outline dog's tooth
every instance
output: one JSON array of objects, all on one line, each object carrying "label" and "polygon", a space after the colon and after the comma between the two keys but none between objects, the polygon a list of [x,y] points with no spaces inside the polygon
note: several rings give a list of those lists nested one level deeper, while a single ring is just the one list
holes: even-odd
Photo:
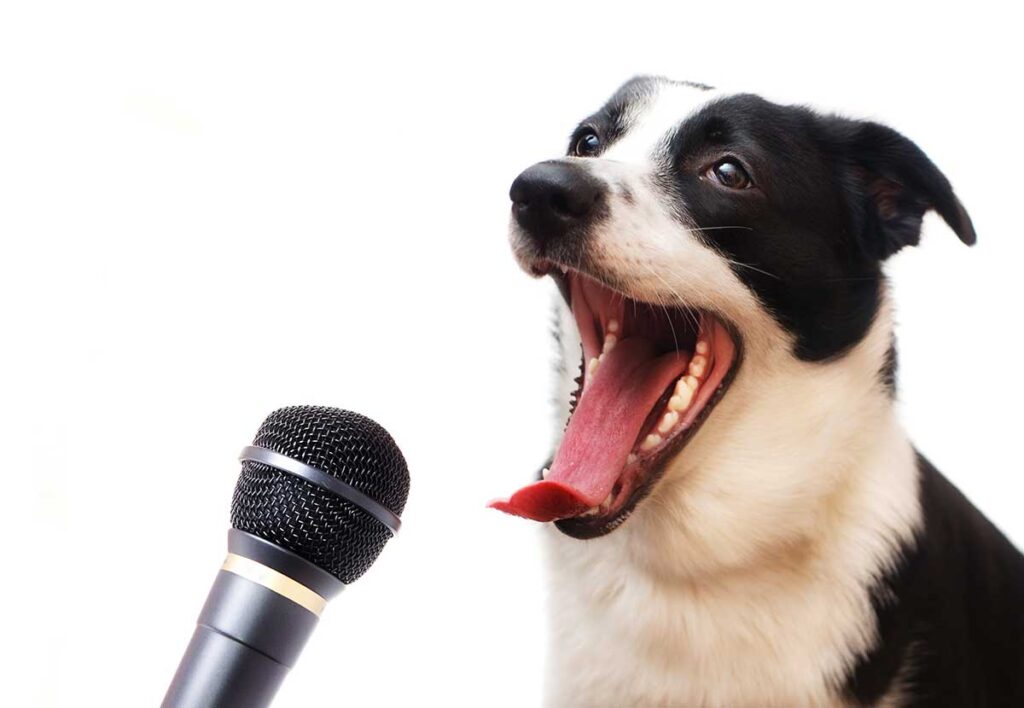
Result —
[{"label": "dog's tooth", "polygon": [[665,413],[661,419],[657,428],[657,431],[662,434],[668,433],[676,424],[678,422],[679,416],[677,412],[670,410]]},{"label": "dog's tooth", "polygon": [[709,353],[710,347],[707,341],[703,340],[699,340],[696,344],[695,349],[696,354],[702,355],[706,355]]},{"label": "dog's tooth", "polygon": [[619,328],[619,324],[617,320],[612,319],[607,322],[607,331],[610,333],[614,333],[618,332]]},{"label": "dog's tooth", "polygon": [[610,352],[617,342],[617,337],[613,334],[608,334],[605,338],[602,354]]},{"label": "dog's tooth", "polygon": [[563,265],[558,267],[563,275],[567,274],[568,270],[568,268],[567,267]]},{"label": "dog's tooth", "polygon": [[627,465],[630,465],[637,461],[637,457],[635,454],[631,453],[630,453],[627,458]]},{"label": "dog's tooth", "polygon": [[689,374],[695,377],[700,378],[704,376],[707,363],[707,358],[701,355],[697,355],[690,361],[688,369]]},{"label": "dog's tooth", "polygon": [[550,471],[548,467],[544,467],[541,472],[542,479],[546,479],[549,475]]},{"label": "dog's tooth", "polygon": [[579,515],[582,517],[589,517],[596,516],[600,511],[599,507],[593,507]]},{"label": "dog's tooth", "polygon": [[[680,381],[684,387],[688,388],[691,392],[696,391],[700,384],[699,380],[696,376],[688,375],[681,378]],[[678,383],[677,386],[678,389]]]},{"label": "dog's tooth", "polygon": [[656,433],[651,433],[644,439],[639,448],[644,451],[650,450],[660,445],[663,441],[662,437]]},{"label": "dog's tooth", "polygon": [[599,358],[591,358],[588,364],[587,373],[588,377],[592,377],[595,373],[599,363]]},{"label": "dog's tooth", "polygon": [[613,495],[611,491],[602,503],[601,507],[606,509],[611,507],[613,500]]},{"label": "dog's tooth", "polygon": [[685,385],[681,387],[677,387],[676,392],[669,400],[668,407],[670,411],[679,412],[685,411],[689,406],[692,400],[693,392]]}]

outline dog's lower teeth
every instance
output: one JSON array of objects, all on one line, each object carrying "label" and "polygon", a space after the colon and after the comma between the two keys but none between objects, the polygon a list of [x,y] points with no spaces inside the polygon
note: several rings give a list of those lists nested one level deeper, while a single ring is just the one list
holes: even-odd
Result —
[{"label": "dog's lower teeth", "polygon": [[647,451],[653,449],[662,443],[663,439],[660,435],[652,433],[646,436],[640,446],[641,451]]},{"label": "dog's lower teeth", "polygon": [[679,419],[679,416],[677,412],[671,410],[666,412],[661,419],[657,428],[658,433],[665,434],[669,432],[677,423]]},{"label": "dog's lower teeth", "polygon": [[671,397],[668,403],[669,411],[678,413],[684,411],[688,408],[692,398],[692,393],[688,393],[682,394],[676,394]]},{"label": "dog's lower teeth", "polygon": [[546,467],[542,469],[541,473],[542,479],[546,479],[548,476],[550,472],[549,468]]},{"label": "dog's lower teeth", "polygon": [[[649,458],[669,439],[679,431],[685,413],[694,405],[698,392],[711,369],[711,347],[708,338],[699,338],[693,345],[685,372],[675,382],[667,403],[662,411],[657,411],[654,425],[627,456],[624,467],[634,469],[641,461]],[[582,383],[584,389],[593,379],[605,357],[616,347],[623,335],[621,321],[609,318],[604,324],[603,333],[599,321],[595,333],[601,343],[600,349],[592,357],[584,360],[584,375]],[[614,491],[599,504],[580,513],[579,517],[586,518],[610,514],[615,495]],[[549,471],[546,467],[541,473],[543,479],[548,479]]]}]

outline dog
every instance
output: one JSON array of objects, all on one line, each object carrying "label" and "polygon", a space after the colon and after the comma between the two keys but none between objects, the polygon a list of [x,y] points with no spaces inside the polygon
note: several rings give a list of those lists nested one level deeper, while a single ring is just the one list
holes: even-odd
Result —
[{"label": "dog", "polygon": [[1024,706],[1024,556],[913,447],[894,412],[896,369],[892,299],[882,267],[888,257],[919,242],[923,214],[934,209],[965,245],[977,239],[970,218],[946,178],[915,143],[886,126],[658,77],[637,77],[573,130],[567,156],[531,165],[511,184],[511,245],[518,263],[531,275],[554,277],[561,291],[556,318],[561,355],[557,449],[537,480],[493,507],[545,523],[551,633],[545,695],[549,706]]}]

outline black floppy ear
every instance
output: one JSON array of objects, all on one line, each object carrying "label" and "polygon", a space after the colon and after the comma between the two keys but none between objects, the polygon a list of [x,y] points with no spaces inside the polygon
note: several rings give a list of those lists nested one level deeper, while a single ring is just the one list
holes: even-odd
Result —
[{"label": "black floppy ear", "polygon": [[948,180],[917,145],[893,129],[873,122],[843,121],[840,141],[853,173],[854,190],[864,208],[863,230],[869,249],[883,260],[908,245],[918,245],[923,215],[929,210],[935,210],[966,245],[973,245],[977,239],[970,217],[954,193]]}]

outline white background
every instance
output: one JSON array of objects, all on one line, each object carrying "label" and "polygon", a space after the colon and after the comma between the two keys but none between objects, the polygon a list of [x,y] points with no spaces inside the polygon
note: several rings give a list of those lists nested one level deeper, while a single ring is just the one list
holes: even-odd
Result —
[{"label": "white background", "polygon": [[1017,542],[1023,542],[1021,438],[1022,164],[1018,23],[975,2],[947,13],[937,3],[786,7],[778,3],[575,6],[473,3],[468,6],[250,2],[5,3],[0,11],[0,262],[3,585],[5,705],[138,706],[158,704],[221,559],[238,452],[273,407],[298,403],[331,404],[362,411],[389,427],[407,456],[414,482],[404,529],[369,573],[329,607],[313,640],[279,696],[278,705],[536,705],[544,654],[543,587],[536,527],[483,508],[528,480],[547,452],[549,425],[548,284],[529,280],[514,267],[505,242],[508,184],[523,167],[561,152],[570,129],[633,73],[662,73],[886,120],[918,142],[949,176],[975,220],[980,244],[970,251],[935,217],[928,217],[923,245],[891,262],[900,319],[902,417],[918,445]]}]

